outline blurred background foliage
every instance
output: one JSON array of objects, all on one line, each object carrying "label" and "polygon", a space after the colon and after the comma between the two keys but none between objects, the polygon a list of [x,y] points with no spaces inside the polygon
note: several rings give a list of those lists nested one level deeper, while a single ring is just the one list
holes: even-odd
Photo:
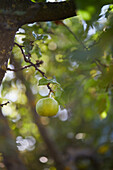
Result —
[{"label": "blurred background foliage", "polygon": [[[30,56],[31,61],[34,63],[38,60],[42,60],[43,64],[40,65],[39,69],[44,72],[47,78],[46,79],[37,71],[32,67],[23,70],[19,72],[7,71],[1,87],[1,102],[11,101],[10,103],[2,108],[3,115],[8,117],[10,126],[15,135],[15,141],[25,163],[29,170],[34,170],[38,169],[43,170],[56,170],[53,159],[50,155],[49,150],[46,146],[32,117],[32,108],[35,107],[37,101],[41,98],[48,96],[49,90],[46,85],[49,81],[51,87],[54,92],[53,96],[58,101],[60,106],[58,114],[54,117],[41,117],[41,123],[47,130],[50,136],[56,143],[60,151],[69,159],[73,159],[76,167],[79,170],[93,170],[97,165],[97,169],[109,170],[113,170],[113,97],[113,23],[112,14],[113,8],[112,1],[82,1],[77,1],[78,15],[75,17],[61,21],[41,23],[36,23],[25,25],[16,32],[15,42],[24,46],[23,48],[26,55]],[[15,45],[13,49],[12,57],[9,62],[8,68],[15,69],[21,68],[23,66],[28,65],[24,60],[21,50]],[[89,148],[92,152],[89,157],[86,156]],[[77,156],[77,151],[81,153],[81,157]],[[91,161],[90,157],[94,158],[94,162]],[[86,154],[84,157],[84,148]]]}]

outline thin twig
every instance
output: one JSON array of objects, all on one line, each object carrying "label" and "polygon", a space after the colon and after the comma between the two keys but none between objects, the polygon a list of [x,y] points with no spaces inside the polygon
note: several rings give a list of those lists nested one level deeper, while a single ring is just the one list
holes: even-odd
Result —
[{"label": "thin twig", "polygon": [[23,49],[24,46],[17,44],[19,43],[14,43],[15,45],[19,47],[24,58],[25,62],[29,62],[29,59],[27,59]]},{"label": "thin twig", "polygon": [[7,70],[16,72],[19,71],[23,70],[32,66],[33,65],[30,65],[26,66],[16,69],[7,68]]},{"label": "thin twig", "polygon": [[83,48],[87,49],[87,48],[84,44],[76,35],[65,23],[61,21],[63,25],[64,27],[65,25],[65,27],[74,37],[83,47]]},{"label": "thin twig", "polygon": [[101,65],[103,67],[108,67],[108,65],[101,63],[102,62],[98,59],[95,60],[99,63],[97,64]]},{"label": "thin twig", "polygon": [[4,107],[2,106],[6,105],[10,103],[8,100],[8,102],[1,104],[0,103],[0,107]]},{"label": "thin twig", "polygon": [[[31,62],[30,58],[26,58],[26,56],[23,49],[24,46],[20,45],[17,43],[14,44],[17,45],[20,49],[24,58],[24,61],[31,64],[28,66],[31,66],[35,67],[35,70],[39,71],[42,75],[42,76],[46,78],[45,75],[45,73],[38,68],[38,66],[39,68],[42,63],[43,65],[43,61],[41,60],[42,61],[37,60],[35,64]],[[27,56],[30,55],[29,53]],[[25,67],[26,67],[26,66],[25,65]]]},{"label": "thin twig", "polygon": [[54,94],[54,92],[50,86],[50,83],[48,83],[47,86],[50,91],[49,94],[49,96],[51,92],[52,93]]},{"label": "thin twig", "polygon": [[[41,73],[42,76],[47,79],[47,77],[46,77],[44,72],[39,69],[38,66],[39,68],[42,63],[43,65],[43,61],[41,60],[42,61],[38,60],[37,60],[35,64],[31,62],[31,58],[30,60],[31,54],[25,55],[23,48],[25,46],[20,45],[17,43],[14,44],[17,45],[19,47],[24,58],[24,61],[30,64],[30,65],[22,67],[22,68],[17,69],[13,69],[7,68],[7,70],[14,71],[20,71],[26,68],[33,66],[35,69],[36,70],[40,73]],[[50,86],[50,84],[47,85],[47,86],[51,93],[52,91],[54,93]],[[27,57],[29,58],[26,58]]]}]

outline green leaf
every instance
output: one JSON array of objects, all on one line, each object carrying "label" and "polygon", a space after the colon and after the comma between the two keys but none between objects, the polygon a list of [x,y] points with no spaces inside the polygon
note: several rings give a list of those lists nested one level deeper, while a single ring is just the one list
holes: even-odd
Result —
[{"label": "green leaf", "polygon": [[42,56],[41,51],[38,45],[36,43],[35,46],[32,51],[32,53],[35,53],[38,57],[39,58],[43,57]]},{"label": "green leaf", "polygon": [[39,35],[41,34],[36,34],[33,30],[32,34],[35,38],[35,40],[46,40],[48,37],[48,35],[44,34]]},{"label": "green leaf", "polygon": [[79,49],[75,50],[70,53],[70,57],[72,61],[75,61],[81,63],[79,62],[83,63],[81,62],[86,62],[92,59],[89,54],[89,51],[87,50],[82,49]]},{"label": "green leaf", "polygon": [[64,107],[65,107],[65,103],[62,96],[63,92],[63,89],[60,87],[58,87],[55,92],[55,98],[59,103],[61,105]]},{"label": "green leaf", "polygon": [[100,114],[105,111],[108,111],[110,106],[110,101],[107,93],[100,93],[102,94],[98,94],[96,104],[97,109],[99,114]]},{"label": "green leaf", "polygon": [[42,85],[48,85],[49,83],[54,84],[60,85],[59,84],[55,79],[47,79],[43,77],[43,78],[39,80],[39,86]]},{"label": "green leaf", "polygon": [[33,46],[31,42],[29,41],[31,40],[25,39],[24,40],[23,46],[24,45],[25,46],[25,50],[26,54],[30,53],[30,52],[33,48]]}]

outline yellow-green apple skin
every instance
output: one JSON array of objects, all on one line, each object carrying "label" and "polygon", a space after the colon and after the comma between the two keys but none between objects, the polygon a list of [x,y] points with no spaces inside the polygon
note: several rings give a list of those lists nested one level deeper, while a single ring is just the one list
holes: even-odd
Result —
[{"label": "yellow-green apple skin", "polygon": [[57,114],[59,109],[59,105],[57,101],[53,98],[48,97],[46,98],[41,99],[37,102],[36,106],[36,110],[37,112],[40,116],[55,116]]}]

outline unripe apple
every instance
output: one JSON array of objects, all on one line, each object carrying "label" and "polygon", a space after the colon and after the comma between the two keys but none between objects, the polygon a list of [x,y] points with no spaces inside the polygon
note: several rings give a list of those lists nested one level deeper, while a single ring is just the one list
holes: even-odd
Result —
[{"label": "unripe apple", "polygon": [[41,116],[52,116],[56,115],[59,109],[59,105],[57,101],[53,98],[48,97],[46,98],[41,99],[37,102],[36,107],[36,109],[37,113]]}]

